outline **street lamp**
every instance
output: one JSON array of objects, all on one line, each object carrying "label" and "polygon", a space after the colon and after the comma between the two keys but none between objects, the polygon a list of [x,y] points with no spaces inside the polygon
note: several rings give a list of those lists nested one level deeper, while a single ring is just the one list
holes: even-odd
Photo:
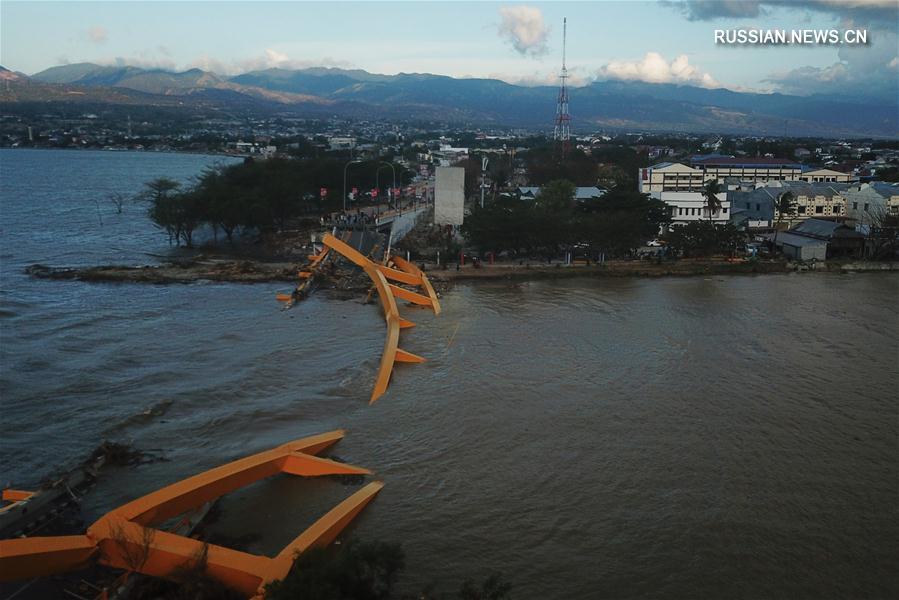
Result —
[{"label": "street lamp", "polygon": [[480,206],[483,210],[484,206],[485,185],[486,177],[486,171],[488,164],[489,160],[486,156],[482,156],[481,184],[480,197]]},{"label": "street lamp", "polygon": [[347,183],[347,170],[350,164],[364,162],[360,160],[351,160],[347,162],[344,168],[343,179],[343,211],[346,212],[346,201],[347,195],[346,191]]},{"label": "street lamp", "polygon": [[[380,170],[385,167],[389,167],[392,169],[393,177],[393,184],[392,189],[396,189],[396,173],[394,165],[385,161],[378,161],[382,166],[379,167],[376,173],[376,186],[380,191],[379,180],[379,176]],[[388,193],[388,200],[390,196]]]}]

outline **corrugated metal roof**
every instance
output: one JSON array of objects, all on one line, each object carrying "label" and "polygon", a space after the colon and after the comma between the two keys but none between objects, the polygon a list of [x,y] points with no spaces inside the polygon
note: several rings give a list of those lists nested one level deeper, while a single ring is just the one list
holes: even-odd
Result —
[{"label": "corrugated metal roof", "polygon": [[840,223],[821,219],[809,218],[794,227],[790,230],[802,234],[829,238],[833,236],[834,231],[840,228],[849,228]]},{"label": "corrugated metal roof", "polygon": [[705,158],[695,159],[691,161],[694,165],[711,166],[721,165],[724,166],[740,166],[753,167],[776,166],[786,166],[799,169],[801,164],[793,160],[773,158],[747,157],[715,157],[713,158]]},{"label": "corrugated metal roof", "polygon": [[780,232],[777,236],[777,245],[785,244],[790,246],[799,247],[819,246],[826,248],[828,241],[815,238],[792,234],[787,232]]},{"label": "corrugated metal roof", "polygon": [[[601,197],[608,191],[604,189],[594,186],[589,186],[585,187],[575,187],[575,199],[582,200]],[[519,187],[518,190],[522,197],[535,198],[539,193],[541,188],[534,186],[529,186],[525,187]]]}]

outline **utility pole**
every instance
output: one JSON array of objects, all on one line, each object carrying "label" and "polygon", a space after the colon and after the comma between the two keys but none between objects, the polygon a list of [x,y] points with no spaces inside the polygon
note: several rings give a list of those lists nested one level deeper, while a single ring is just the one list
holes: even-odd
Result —
[{"label": "utility pole", "polygon": [[344,168],[343,181],[343,211],[346,212],[346,202],[347,196],[346,192],[347,182],[347,170],[350,164],[363,162],[359,160],[351,160],[347,162]]},{"label": "utility pole", "polygon": [[485,199],[485,193],[486,171],[488,164],[489,160],[486,156],[482,156],[481,186],[480,195],[480,206],[483,210]]}]

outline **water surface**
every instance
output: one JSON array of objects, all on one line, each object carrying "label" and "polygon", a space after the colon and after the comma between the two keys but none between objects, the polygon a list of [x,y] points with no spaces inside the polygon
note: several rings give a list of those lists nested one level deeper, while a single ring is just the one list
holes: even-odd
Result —
[{"label": "water surface", "polygon": [[[427,364],[398,366],[387,394],[371,408],[367,404],[383,342],[383,319],[377,306],[316,296],[285,313],[273,299],[281,285],[204,284],[161,286],[32,280],[21,273],[24,264],[142,263],[168,251],[165,238],[136,209],[119,216],[101,204],[102,228],[93,198],[109,190],[130,190],[156,175],[189,178],[214,159],[209,157],[120,153],[0,151],[2,254],[0,268],[0,480],[27,489],[64,463],[77,464],[105,437],[156,451],[170,461],[108,472],[84,503],[88,518],[171,481],[301,436],[342,427],[349,431],[333,454],[376,471],[387,486],[356,522],[355,531],[362,538],[402,541],[408,557],[402,586],[410,592],[432,582],[449,593],[467,578],[499,571],[515,584],[516,598],[888,598],[899,594],[899,368],[899,276],[878,274],[545,281],[459,285],[443,299],[444,314],[400,308],[418,326],[401,334],[401,347],[427,357]],[[331,505],[358,488],[335,482],[283,478],[268,480],[228,497],[220,530],[231,535],[254,534],[249,550],[273,554]]]}]

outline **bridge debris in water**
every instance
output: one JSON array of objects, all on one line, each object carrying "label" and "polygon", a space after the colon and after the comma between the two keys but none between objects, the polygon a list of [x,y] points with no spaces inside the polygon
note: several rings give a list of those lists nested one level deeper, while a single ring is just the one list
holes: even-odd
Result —
[{"label": "bridge debris in water", "polygon": [[309,288],[331,251],[345,258],[362,269],[370,278],[379,297],[385,316],[387,333],[377,378],[370,399],[370,405],[386,392],[395,362],[416,363],[424,362],[425,358],[398,348],[400,329],[415,327],[414,323],[400,316],[396,301],[399,298],[413,304],[431,308],[437,316],[441,313],[441,308],[436,292],[424,272],[412,263],[398,256],[386,256],[384,264],[373,261],[347,242],[331,234],[325,234],[322,240],[323,247],[320,253],[309,256],[310,264],[299,272],[300,282],[292,295],[280,294],[278,300],[286,302],[289,307],[308,293]]},{"label": "bridge debris in water", "polygon": [[[163,578],[174,578],[181,569],[188,568],[203,557],[208,575],[254,599],[262,599],[266,585],[287,575],[297,555],[313,547],[329,544],[381,490],[383,483],[378,481],[370,483],[339,504],[303,532],[273,558],[246,553],[164,531],[157,528],[174,518],[228,493],[279,473],[304,476],[345,475],[371,475],[370,470],[315,456],[344,437],[341,429],[286,443],[273,449],[226,464],[163,488],[111,511],[90,526],[84,535],[20,538],[0,540],[0,581],[11,581],[55,574],[84,568],[92,559],[103,565]],[[25,494],[11,491],[3,497],[20,506],[30,500]]]}]

